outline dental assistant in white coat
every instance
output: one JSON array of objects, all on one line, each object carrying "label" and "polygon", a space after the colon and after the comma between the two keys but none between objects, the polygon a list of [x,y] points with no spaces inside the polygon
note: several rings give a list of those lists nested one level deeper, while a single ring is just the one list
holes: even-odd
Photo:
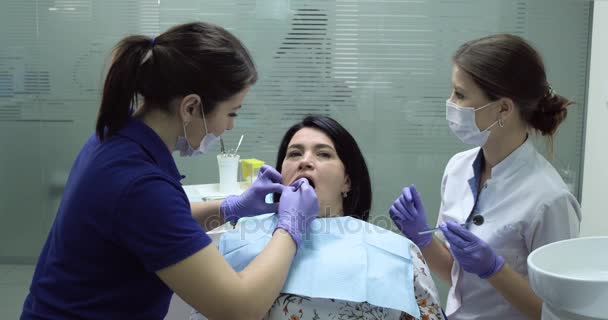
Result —
[{"label": "dental assistant in white coat", "polygon": [[[446,166],[441,185],[441,203],[438,222],[444,239],[418,233],[428,229],[425,211],[420,195],[413,185],[405,188],[393,204],[389,212],[395,223],[404,234],[419,246],[433,273],[450,285],[446,309],[449,320],[482,319],[541,319],[542,301],[532,291],[527,278],[527,257],[534,249],[549,243],[578,236],[581,217],[580,206],[558,173],[544,157],[536,151],[528,134],[534,131],[548,138],[550,144],[559,124],[566,118],[567,108],[572,102],[555,93],[547,81],[543,63],[537,52],[520,37],[509,35],[493,35],[465,43],[453,55],[452,92],[446,103],[448,125],[454,134],[464,142],[478,147],[454,155]],[[484,218],[484,224],[460,226],[478,215]]]}]

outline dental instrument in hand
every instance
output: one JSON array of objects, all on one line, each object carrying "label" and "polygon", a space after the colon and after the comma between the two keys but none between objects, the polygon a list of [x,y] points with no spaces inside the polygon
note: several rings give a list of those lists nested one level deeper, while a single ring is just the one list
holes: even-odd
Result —
[{"label": "dental instrument in hand", "polygon": [[[472,224],[479,226],[483,224],[484,223],[484,219],[483,216],[479,215],[475,215],[472,220],[467,222],[463,224],[461,224],[461,226],[466,227]],[[427,230],[419,232],[418,233],[419,235],[431,233],[433,233],[440,230],[438,229],[440,228],[435,228]]]},{"label": "dental instrument in hand", "polygon": [[[232,155],[232,156],[236,156],[236,155],[244,137],[244,135],[241,135],[240,139],[234,152]],[[230,223],[232,226],[234,230],[238,221],[231,221]]]}]

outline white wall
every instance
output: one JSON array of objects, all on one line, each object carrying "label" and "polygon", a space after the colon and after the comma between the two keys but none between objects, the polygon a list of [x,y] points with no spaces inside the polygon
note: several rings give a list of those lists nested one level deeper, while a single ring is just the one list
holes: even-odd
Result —
[{"label": "white wall", "polygon": [[588,100],[588,111],[587,115],[583,181],[582,190],[582,206],[583,218],[581,226],[581,236],[608,235],[608,99],[608,0],[595,0],[594,9]]}]

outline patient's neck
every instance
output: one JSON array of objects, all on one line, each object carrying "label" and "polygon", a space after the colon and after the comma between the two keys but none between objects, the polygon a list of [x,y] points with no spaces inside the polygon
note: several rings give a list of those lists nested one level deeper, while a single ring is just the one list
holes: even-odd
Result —
[{"label": "patient's neck", "polygon": [[320,210],[317,216],[317,217],[322,218],[335,217],[339,217],[344,215],[343,211],[342,202],[340,201],[333,201],[331,202],[321,202],[320,205]]}]

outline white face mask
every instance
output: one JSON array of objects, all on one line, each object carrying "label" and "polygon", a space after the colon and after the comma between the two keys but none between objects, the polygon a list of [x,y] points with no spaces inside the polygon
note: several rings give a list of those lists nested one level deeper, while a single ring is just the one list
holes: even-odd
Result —
[{"label": "white face mask", "polygon": [[482,132],[477,126],[475,119],[475,112],[481,110],[494,103],[494,101],[476,109],[462,107],[448,100],[446,102],[446,116],[449,126],[452,131],[463,143],[482,147],[486,143],[491,131],[489,130],[500,121],[495,122]]},{"label": "white face mask", "polygon": [[184,136],[179,136],[176,145],[176,149],[180,151],[180,156],[194,156],[206,153],[208,152],[210,147],[219,140],[219,136],[214,135],[214,134],[209,132],[206,122],[205,116],[203,111],[203,120],[205,128],[205,134],[199,146],[196,150],[192,148],[187,138],[186,129],[185,130],[186,125],[184,123]]}]

